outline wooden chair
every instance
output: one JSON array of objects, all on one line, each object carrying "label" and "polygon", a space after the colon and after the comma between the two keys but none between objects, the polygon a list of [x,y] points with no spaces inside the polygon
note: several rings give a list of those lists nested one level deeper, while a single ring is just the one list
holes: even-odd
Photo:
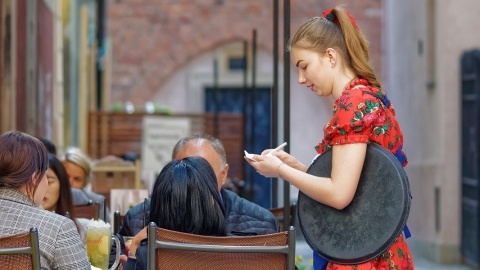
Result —
[{"label": "wooden chair", "polygon": [[91,199],[87,204],[81,205],[75,205],[74,208],[75,214],[77,218],[95,219],[95,220],[99,218],[100,216],[100,206],[98,202],[94,203]]},{"label": "wooden chair", "polygon": [[3,237],[0,238],[0,266],[6,270],[23,270],[28,269],[39,270],[41,269],[38,231],[36,227],[32,227],[29,232]]},{"label": "wooden chair", "polygon": [[[271,208],[269,209],[278,221],[281,230],[284,230],[284,207],[279,207],[277,208]],[[297,208],[296,203],[292,203],[290,206],[290,213],[289,218],[290,222],[287,227],[294,226],[295,226],[296,214]]]},{"label": "wooden chair", "polygon": [[224,237],[204,236],[184,233],[158,228],[155,223],[151,222],[148,226],[148,269],[223,269],[284,269],[291,270],[295,269],[294,261],[295,253],[295,230],[290,226],[289,230],[278,233],[263,235],[239,237]]}]

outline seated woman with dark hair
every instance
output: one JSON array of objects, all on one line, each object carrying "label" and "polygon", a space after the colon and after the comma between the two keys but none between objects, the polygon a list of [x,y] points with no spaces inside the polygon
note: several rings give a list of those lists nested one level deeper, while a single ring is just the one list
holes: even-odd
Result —
[{"label": "seated woman with dark hair", "polygon": [[76,218],[73,205],[72,193],[68,175],[65,168],[60,160],[50,153],[48,156],[49,160],[49,167],[46,172],[46,174],[48,181],[48,188],[46,194],[42,203],[42,207],[46,210],[51,211],[64,216],[67,216],[76,223],[82,241],[85,245],[86,235],[86,226],[90,220],[83,218]]},{"label": "seated woman with dark hair", "polygon": [[[159,227],[171,230],[200,235],[217,236],[226,236],[226,227],[225,212],[217,186],[217,182],[215,174],[209,163],[204,159],[200,157],[189,157],[179,160],[174,160],[168,163],[162,170],[156,180],[153,189],[150,207],[150,222],[155,222]],[[140,241],[146,238],[146,227],[140,233],[135,236],[129,251],[129,258],[127,262],[124,266],[124,270],[133,269],[138,270],[147,269],[147,246],[144,240],[140,245]]]},{"label": "seated woman with dark hair", "polygon": [[48,187],[48,181],[46,175],[49,163],[47,150],[40,140],[21,132],[6,132],[0,136],[0,212],[3,216],[0,220],[0,237],[27,232],[32,227],[37,227],[39,236],[40,258],[42,269],[91,269],[90,264],[84,246],[81,241],[74,222],[66,217],[44,210],[38,207],[44,200]]},{"label": "seated woman with dark hair", "polygon": [[74,211],[73,207],[72,198],[68,176],[64,167],[62,163],[53,155],[49,153],[48,157],[49,163],[49,167],[46,172],[46,174],[48,181],[48,188],[44,199],[42,203],[42,207],[47,210],[54,212],[61,215],[65,216],[68,211],[69,216],[72,220],[74,216]]}]

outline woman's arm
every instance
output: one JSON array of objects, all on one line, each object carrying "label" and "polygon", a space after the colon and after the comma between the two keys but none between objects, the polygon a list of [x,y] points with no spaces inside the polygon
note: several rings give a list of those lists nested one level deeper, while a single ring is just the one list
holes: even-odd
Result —
[{"label": "woman's arm", "polygon": [[146,227],[140,231],[137,235],[135,235],[129,248],[128,257],[126,262],[125,262],[123,266],[124,270],[142,269],[140,260],[139,260],[138,256],[141,256],[137,251],[141,244],[142,240],[147,238],[147,227]]},{"label": "woman's arm", "polygon": [[254,157],[256,161],[251,161],[247,160],[259,173],[267,177],[280,177],[292,184],[308,196],[317,201],[337,209],[342,209],[349,205],[353,198],[358,184],[366,153],[367,144],[363,143],[351,144],[333,146],[332,153],[332,169],[331,178],[313,176],[297,169],[291,167],[284,163],[277,157],[270,157],[263,155]]},{"label": "woman's arm", "polygon": [[144,227],[139,233],[135,235],[129,248],[129,252],[128,257],[133,257],[136,252],[137,249],[140,245],[142,240],[146,239],[147,237],[147,227]]}]

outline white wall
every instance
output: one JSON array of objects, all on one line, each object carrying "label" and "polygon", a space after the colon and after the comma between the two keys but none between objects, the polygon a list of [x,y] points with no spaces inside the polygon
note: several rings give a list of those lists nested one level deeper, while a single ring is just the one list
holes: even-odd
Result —
[{"label": "white wall", "polygon": [[[443,198],[441,208],[443,208],[441,222],[443,228],[438,237],[443,240],[446,246],[453,246],[460,243],[460,219],[461,202],[459,197],[461,193],[461,169],[460,164],[461,160],[461,118],[460,95],[461,91],[460,70],[460,58],[463,52],[475,48],[480,49],[480,37],[478,33],[480,6],[480,0],[464,0],[456,1],[438,0],[436,6],[436,50],[436,84],[439,95],[438,116],[440,120],[440,140],[441,172],[437,184],[442,187]],[[459,222],[451,222],[457,219]]]},{"label": "white wall", "polygon": [[[411,248],[433,260],[447,263],[460,262],[461,187],[460,170],[460,79],[460,56],[464,50],[480,46],[480,35],[472,33],[474,26],[480,25],[478,14],[480,10],[480,2],[475,0],[450,1],[420,0],[408,0],[402,1],[386,0],[385,4],[387,57],[387,82],[390,98],[396,107],[397,115],[404,133],[405,148],[409,161],[407,169],[413,196],[412,207],[408,223],[413,235],[409,242]],[[439,192],[439,203],[435,205],[435,189]],[[423,53],[419,53],[419,42],[423,43]],[[428,83],[434,83],[432,88],[427,87]],[[437,208],[440,215],[434,214]]]}]

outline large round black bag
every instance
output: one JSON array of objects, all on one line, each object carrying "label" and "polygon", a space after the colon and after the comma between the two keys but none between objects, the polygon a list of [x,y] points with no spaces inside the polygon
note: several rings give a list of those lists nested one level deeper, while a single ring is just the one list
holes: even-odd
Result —
[{"label": "large round black bag", "polygon": [[[370,143],[367,147],[366,157],[355,196],[350,204],[341,211],[317,202],[300,191],[298,197],[298,216],[301,229],[309,246],[322,257],[330,261],[341,264],[356,264],[368,261],[380,255],[392,244],[402,231],[406,223],[410,209],[411,195],[407,176],[402,166],[396,157],[387,150],[378,144]],[[330,177],[332,166],[332,151],[328,150],[317,158],[308,169],[307,173],[317,176]]]}]

